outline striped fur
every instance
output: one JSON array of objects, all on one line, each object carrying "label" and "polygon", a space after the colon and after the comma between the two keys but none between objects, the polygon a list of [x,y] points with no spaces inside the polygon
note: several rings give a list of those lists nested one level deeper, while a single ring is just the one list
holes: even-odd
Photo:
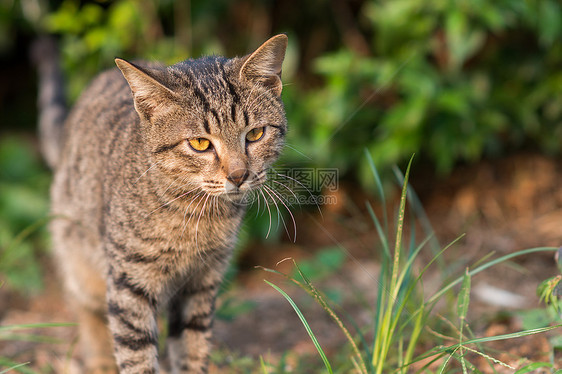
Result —
[{"label": "striped fur", "polygon": [[[60,149],[59,155],[49,155],[56,168],[52,191],[52,212],[57,217],[51,225],[55,254],[65,282],[69,301],[75,308],[81,327],[82,354],[86,373],[159,373],[157,312],[168,306],[168,346],[172,373],[203,373],[207,371],[209,346],[216,294],[231,255],[245,210],[245,196],[263,184],[267,170],[281,152],[287,125],[281,98],[281,67],[287,42],[286,36],[279,35],[270,39],[251,55],[240,58],[209,57],[181,62],[169,67],[139,66],[117,59],[118,69],[100,74],[83,94],[69,115],[59,144],[50,144],[49,149]],[[213,146],[203,152],[194,151],[186,141],[191,138],[207,138]],[[244,135],[256,127],[265,127],[263,139],[247,143]]]}]

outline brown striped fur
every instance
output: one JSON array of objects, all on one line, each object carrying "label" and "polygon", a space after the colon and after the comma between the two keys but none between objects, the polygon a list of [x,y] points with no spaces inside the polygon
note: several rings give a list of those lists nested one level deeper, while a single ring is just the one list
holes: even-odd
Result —
[{"label": "brown striped fur", "polygon": [[[63,275],[69,300],[76,311],[80,324],[82,354],[86,373],[159,373],[156,314],[163,307],[168,306],[168,349],[173,373],[206,373],[215,297],[232,251],[245,210],[245,196],[263,184],[268,169],[281,152],[287,125],[282,102],[280,74],[287,42],[286,35],[278,35],[267,41],[252,54],[241,58],[208,57],[185,61],[169,67],[150,65],[141,67],[117,58],[118,67],[97,77],[81,97],[67,118],[60,137],[62,143],[48,147],[61,149],[57,158],[50,154],[51,165],[56,165],[52,193],[52,211],[56,218],[51,225],[55,254]],[[207,138],[213,144],[206,152],[196,152],[186,141],[191,138]],[[264,137],[254,142],[245,141],[248,130],[265,126]]]}]

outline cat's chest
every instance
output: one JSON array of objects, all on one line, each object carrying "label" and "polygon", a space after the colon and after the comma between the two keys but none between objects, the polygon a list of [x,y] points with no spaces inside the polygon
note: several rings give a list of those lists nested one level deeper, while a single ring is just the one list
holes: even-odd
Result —
[{"label": "cat's chest", "polygon": [[109,254],[107,258],[108,264],[111,268],[118,269],[156,295],[164,295],[175,290],[178,286],[184,286],[186,281],[193,282],[207,272],[224,268],[230,257],[236,242],[238,230],[242,217],[238,215],[234,216],[220,216],[204,211],[190,220],[188,216],[160,211],[147,218],[140,215],[134,220],[112,220],[105,234],[104,242]]},{"label": "cat's chest", "polygon": [[153,230],[162,236],[166,236],[175,241],[181,246],[205,248],[224,245],[226,241],[230,241],[237,233],[239,225],[245,211],[244,207],[240,205],[231,205],[219,204],[216,197],[209,196],[200,198],[163,200],[159,199],[148,205],[149,209],[145,212],[144,229]]},{"label": "cat's chest", "polygon": [[216,203],[203,207],[193,207],[194,202],[188,200],[166,205],[159,202],[149,200],[142,204],[127,202],[127,198],[113,202],[107,221],[106,220],[108,239],[122,244],[120,257],[128,257],[140,263],[158,262],[164,267],[168,267],[172,264],[187,264],[206,257],[212,257],[216,254],[234,247],[239,229],[244,213],[243,207],[235,207],[219,209]]}]

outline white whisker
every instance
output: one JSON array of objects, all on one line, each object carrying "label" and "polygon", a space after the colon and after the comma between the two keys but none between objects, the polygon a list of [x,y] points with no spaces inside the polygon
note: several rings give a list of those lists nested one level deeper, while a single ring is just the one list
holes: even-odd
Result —
[{"label": "white whisker", "polygon": [[305,154],[296,148],[292,146],[287,143],[285,143],[285,146],[293,150],[309,160],[314,160],[311,157]]},{"label": "white whisker", "polygon": [[268,186],[264,185],[265,190],[272,200],[272,201],[276,207],[277,211],[277,229],[279,229],[280,222],[281,223],[282,223],[288,236],[290,237],[285,221],[278,205],[274,197],[269,191],[273,192],[271,188],[268,188]]},{"label": "white whisker", "polygon": [[[186,220],[187,213],[192,204],[196,201],[196,199],[200,197],[205,192],[201,191],[199,193],[194,196],[191,200],[190,204],[186,207],[186,210],[184,214],[183,221],[184,221],[182,230],[181,237],[184,234],[188,224],[189,220],[190,219]],[[194,213],[192,211],[190,216]],[[194,210],[196,208],[195,206]]]},{"label": "white whisker", "polygon": [[[260,213],[260,195],[258,194],[256,194],[254,195],[258,197],[254,200],[257,200],[256,219],[257,218],[259,213]],[[254,202],[252,199],[252,203]]]},{"label": "white whisker", "polygon": [[155,209],[148,214],[151,215],[155,212],[163,208],[164,207],[169,205],[175,201],[183,197],[196,190],[198,187],[195,188],[185,193],[184,193],[168,202]]},{"label": "white whisker", "polygon": [[211,195],[208,195],[207,193],[207,197],[205,200],[198,218],[197,221],[195,228],[195,240],[196,248],[198,248],[198,229],[200,221],[202,216],[205,211],[205,207]]},{"label": "white whisker", "polygon": [[[314,197],[314,196],[310,190],[302,183],[296,179],[284,174],[279,173],[273,169],[272,170],[276,175],[293,181],[305,189],[309,196]],[[319,205],[314,198],[315,207],[316,206],[323,220],[323,214]]]},{"label": "white whisker", "polygon": [[296,203],[300,206],[297,195],[292,191],[289,187],[282,183],[274,180],[271,180],[271,182],[275,183],[282,186],[286,189],[292,194],[295,199]]},{"label": "white whisker", "polygon": [[271,230],[272,221],[271,210],[268,203],[262,188],[260,188],[259,191],[262,195],[264,199],[264,204],[267,208],[269,217],[269,221],[268,230],[266,235],[266,239],[268,238]]},{"label": "white whisker", "polygon": [[135,184],[145,175],[154,167],[162,161],[159,161],[154,163],[145,171],[135,180],[133,184]]},{"label": "white whisker", "polygon": [[[297,235],[296,222],[294,216],[291,211],[287,205],[283,200],[272,188],[268,186],[263,186],[265,187],[271,191],[279,200],[283,205],[287,211],[290,215],[293,223],[294,233],[293,243],[294,242],[296,242],[296,233]],[[289,236],[290,238],[290,236],[287,230],[288,237]]]},{"label": "white whisker", "polygon": [[176,177],[174,179],[167,187],[163,192],[162,194],[166,194],[166,193],[171,187],[171,186],[175,184],[178,180],[182,179],[184,178]]}]

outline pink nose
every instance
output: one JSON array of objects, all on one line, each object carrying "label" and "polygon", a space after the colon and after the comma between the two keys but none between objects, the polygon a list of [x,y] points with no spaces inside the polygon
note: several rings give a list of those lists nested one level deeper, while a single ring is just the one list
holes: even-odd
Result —
[{"label": "pink nose", "polygon": [[246,180],[249,174],[247,169],[238,169],[228,174],[227,179],[238,187]]}]

